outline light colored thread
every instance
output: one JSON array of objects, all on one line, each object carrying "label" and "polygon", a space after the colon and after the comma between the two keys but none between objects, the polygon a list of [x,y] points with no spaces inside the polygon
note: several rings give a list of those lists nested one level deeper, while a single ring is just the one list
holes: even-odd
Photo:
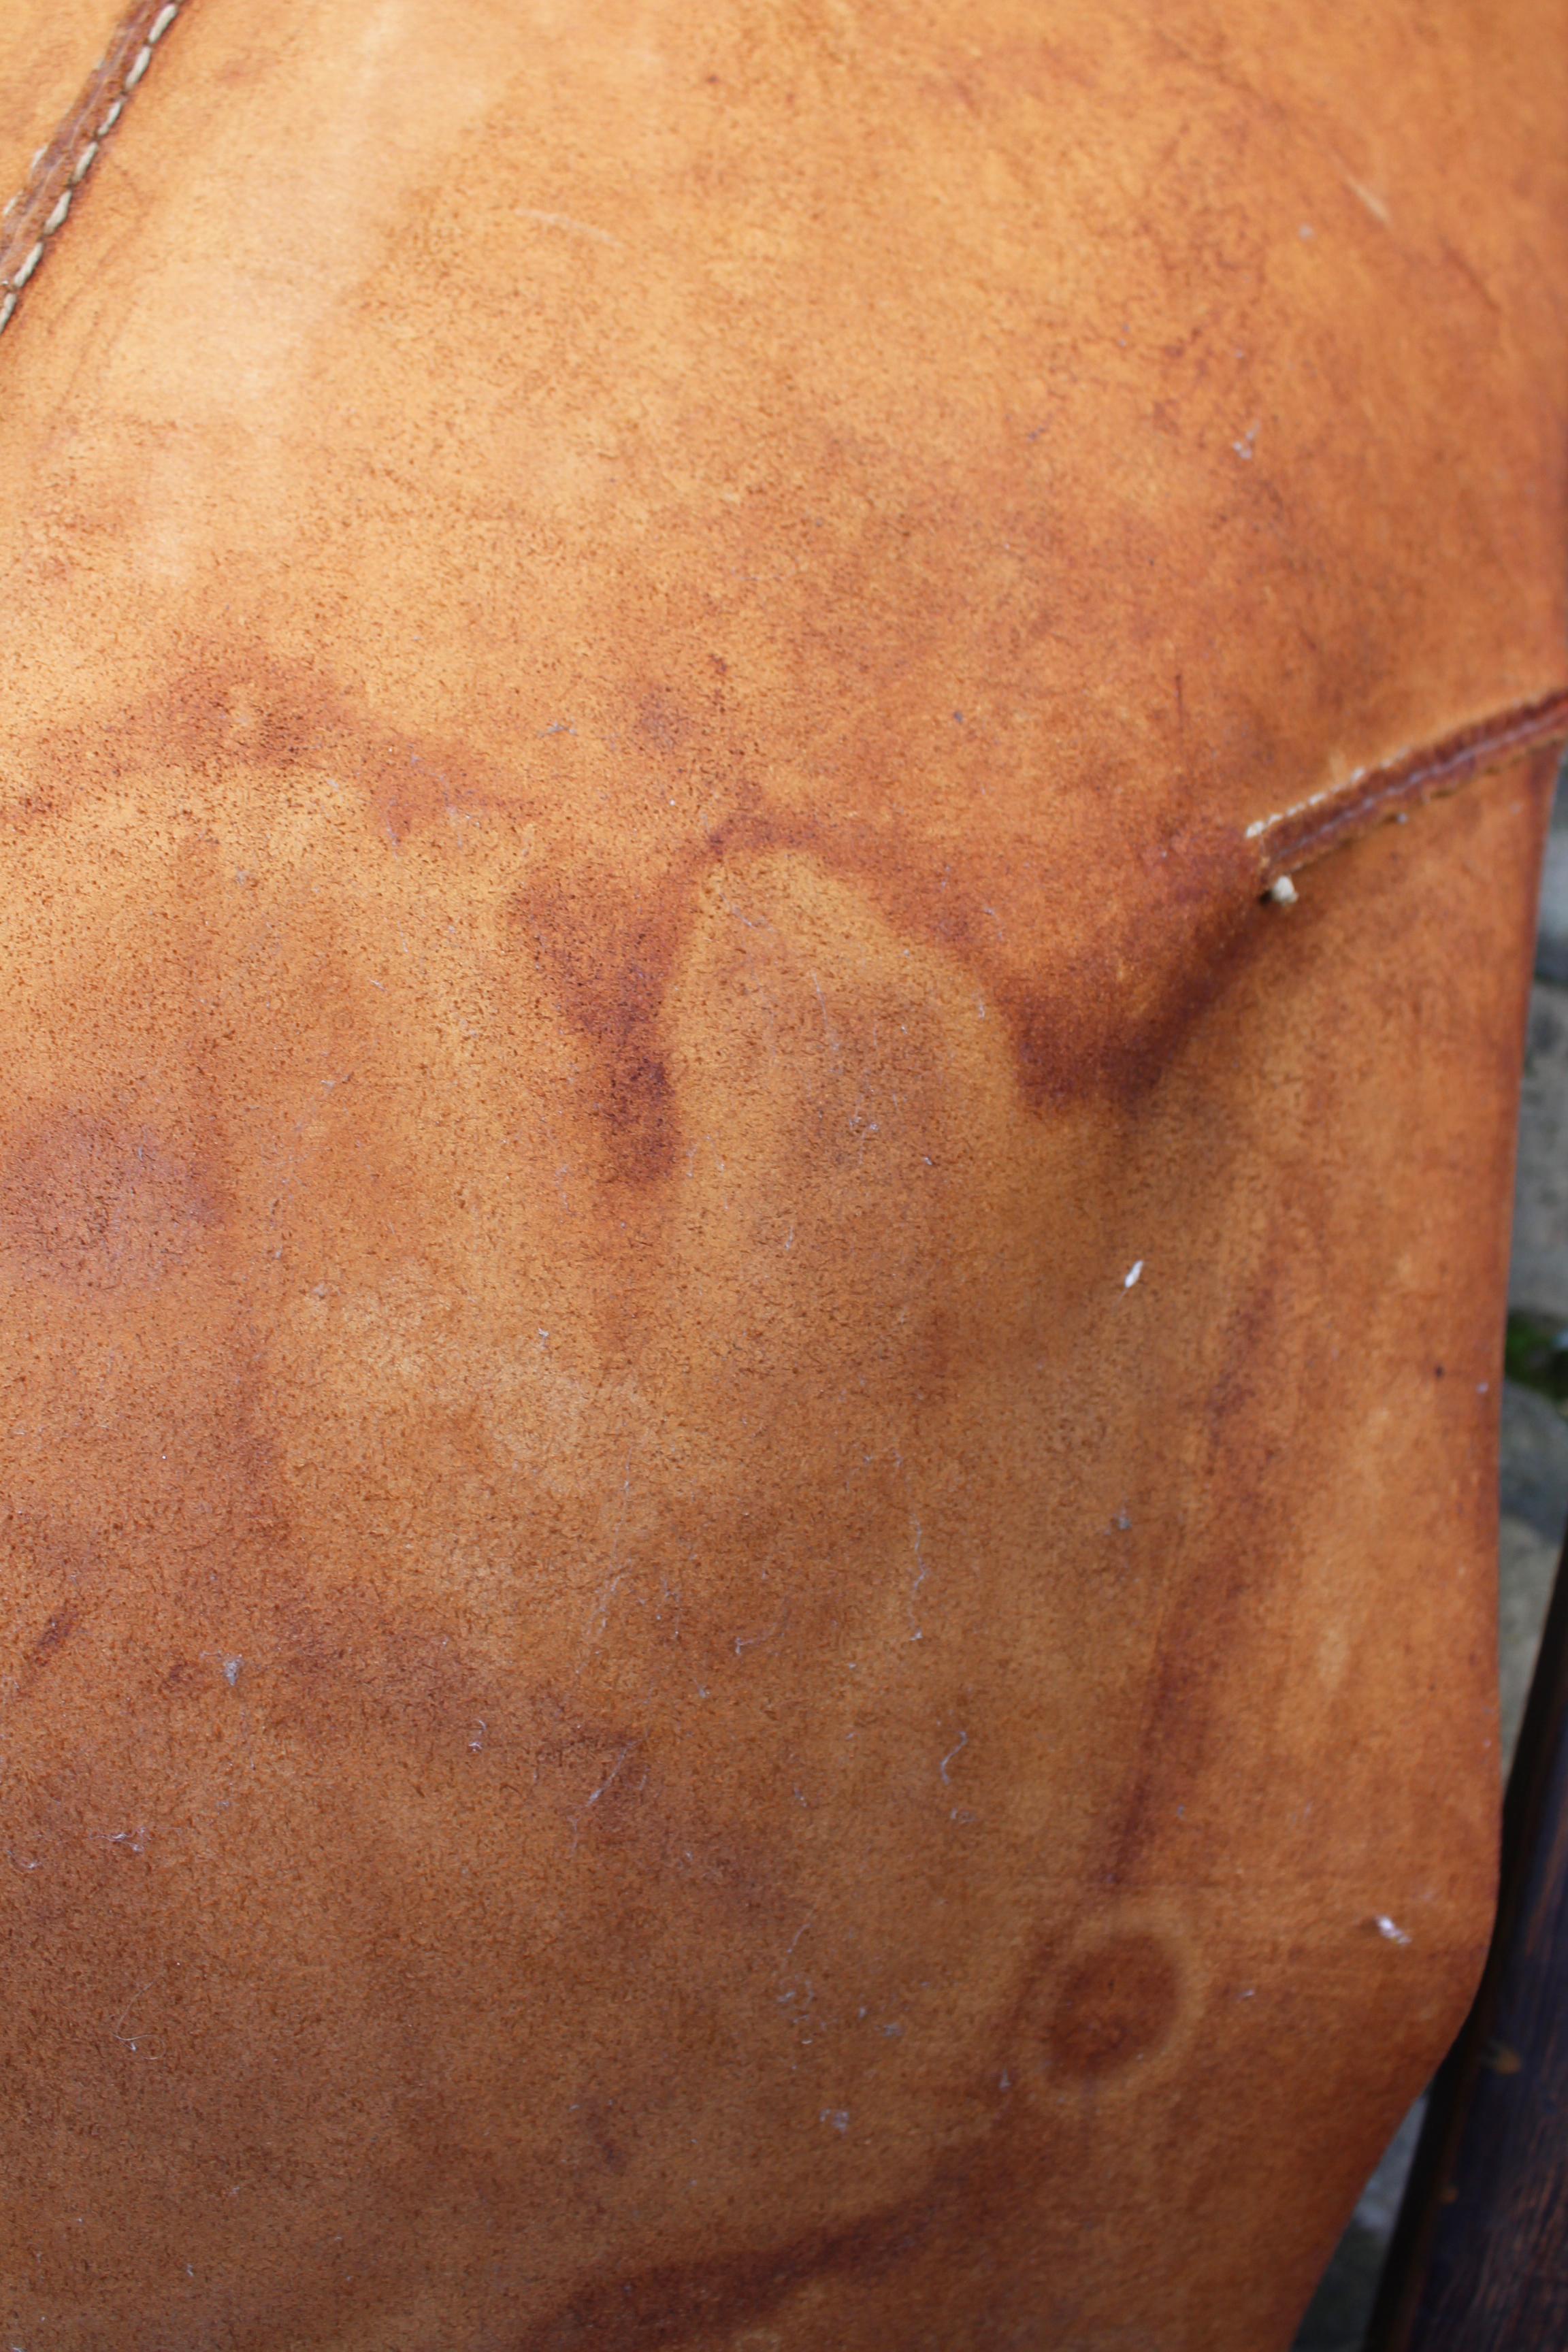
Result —
[{"label": "light colored thread", "polygon": [[1568,740],[1568,687],[1513,706],[1456,730],[1435,742],[1402,750],[1384,761],[1359,767],[1342,781],[1318,790],[1281,812],[1247,825],[1245,838],[1258,847],[1261,887],[1289,904],[1275,885],[1339,845],[1360,837],[1389,819],[1403,821],[1412,808],[1453,792],[1510,759]]},{"label": "light colored thread", "polygon": [[518,206],[519,216],[531,219],[544,226],[553,227],[602,243],[607,247],[618,247],[621,241],[606,231],[563,213],[547,211],[530,206]]},{"label": "light colored thread", "polygon": [[62,229],[72,209],[73,194],[98,158],[101,142],[121,119],[127,97],[148,73],[154,47],[183,12],[180,0],[132,0],[78,100],[53,138],[35,153],[25,185],[0,212],[0,328],[9,320],[16,306],[15,298],[27,284],[45,255],[46,242]]},{"label": "light colored thread", "polygon": [[[1356,788],[1374,769],[1363,765],[1340,782],[1324,787],[1281,811],[1253,822],[1246,829],[1246,837],[1250,840],[1262,836],[1310,810],[1338,797],[1352,795]],[[1394,765],[1409,756],[1408,749],[1404,749],[1384,764]]]}]

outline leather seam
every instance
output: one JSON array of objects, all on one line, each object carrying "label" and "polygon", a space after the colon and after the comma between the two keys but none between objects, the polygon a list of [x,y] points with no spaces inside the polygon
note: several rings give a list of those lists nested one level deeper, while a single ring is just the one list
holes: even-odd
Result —
[{"label": "leather seam", "polygon": [[[1518,703],[1426,745],[1402,751],[1246,827],[1246,839],[1257,845],[1259,889],[1287,903],[1294,897],[1291,873],[1433,798],[1445,796],[1516,755],[1568,740],[1567,685],[1534,700]],[[70,214],[77,193],[150,68],[163,38],[196,0],[135,0],[120,23],[78,100],[49,142],[36,153],[26,184],[0,213],[0,333],[4,331]]]},{"label": "leather seam", "polygon": [[1259,887],[1288,903],[1291,897],[1290,874],[1433,799],[1444,797],[1517,756],[1568,741],[1568,686],[1536,698],[1510,706],[1426,744],[1405,749],[1246,827],[1246,837],[1258,850]]},{"label": "leather seam", "polygon": [[195,0],[136,0],[120,22],[79,97],[50,139],[35,155],[26,181],[0,215],[0,332],[4,331],[70,214],[77,194],[147,73],[165,36],[180,16],[188,13]]}]

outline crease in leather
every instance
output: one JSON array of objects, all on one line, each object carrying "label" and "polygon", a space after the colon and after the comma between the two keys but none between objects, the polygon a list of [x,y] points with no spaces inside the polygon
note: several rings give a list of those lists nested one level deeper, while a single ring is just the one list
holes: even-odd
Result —
[{"label": "crease in leather", "polygon": [[24,186],[0,220],[0,331],[4,331],[68,218],[105,139],[112,136],[125,107],[142,80],[163,37],[194,0],[135,0],[121,20],[75,104],[37,157]]}]

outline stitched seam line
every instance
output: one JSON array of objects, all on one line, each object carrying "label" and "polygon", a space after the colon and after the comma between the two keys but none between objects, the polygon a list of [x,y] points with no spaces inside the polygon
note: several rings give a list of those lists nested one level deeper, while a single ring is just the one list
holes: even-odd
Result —
[{"label": "stitched seam line", "polygon": [[136,0],[121,22],[77,102],[50,141],[36,153],[26,184],[0,215],[0,332],[4,331],[69,214],[78,190],[119,122],[127,103],[145,76],[166,33],[195,0]]},{"label": "stitched seam line", "polygon": [[[1286,886],[1290,873],[1410,808],[1458,789],[1484,772],[1529,750],[1568,740],[1568,687],[1460,729],[1435,744],[1406,750],[1247,828],[1246,837],[1258,845],[1260,887]],[[4,331],[72,208],[74,197],[148,70],[163,37],[195,0],[136,0],[121,23],[79,100],[51,140],[36,153],[26,183],[0,215],[0,333]]]},{"label": "stitched seam line", "polygon": [[1261,887],[1267,887],[1406,810],[1458,790],[1480,774],[1526,751],[1568,741],[1568,687],[1542,698],[1511,707],[1457,730],[1435,743],[1405,750],[1386,761],[1357,771],[1342,783],[1315,793],[1290,809],[1254,823],[1246,829],[1258,854]]}]

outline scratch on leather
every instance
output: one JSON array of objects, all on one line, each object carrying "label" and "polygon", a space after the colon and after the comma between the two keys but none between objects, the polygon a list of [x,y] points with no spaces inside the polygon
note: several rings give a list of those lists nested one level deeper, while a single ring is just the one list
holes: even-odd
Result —
[{"label": "scratch on leather", "polygon": [[77,102],[49,142],[37,152],[26,184],[0,215],[0,332],[8,324],[23,293],[68,216],[76,194],[152,63],[156,48],[180,13],[188,11],[194,0],[137,0],[122,18]]},{"label": "scratch on leather", "polygon": [[1288,809],[1249,824],[1246,836],[1258,846],[1260,887],[1289,903],[1289,873],[1414,807],[1458,789],[1481,773],[1519,754],[1568,740],[1568,687],[1534,700],[1515,705],[1460,729],[1433,743],[1405,750],[1312,794]]}]

